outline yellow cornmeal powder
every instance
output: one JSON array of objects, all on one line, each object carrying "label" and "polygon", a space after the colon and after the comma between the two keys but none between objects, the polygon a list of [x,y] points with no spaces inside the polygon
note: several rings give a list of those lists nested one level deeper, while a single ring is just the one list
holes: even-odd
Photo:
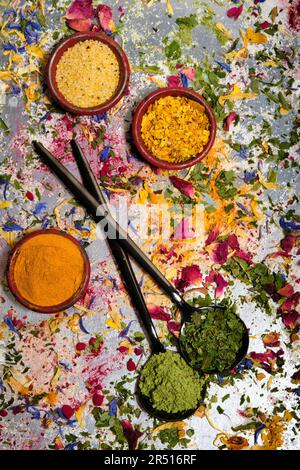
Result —
[{"label": "yellow cornmeal powder", "polygon": [[154,101],[149,107],[142,120],[141,127],[141,135],[147,149],[158,159],[174,163],[186,161],[202,151],[209,139],[210,133],[210,126],[208,118],[202,105],[195,101],[181,96],[168,96]]},{"label": "yellow cornmeal powder", "polygon": [[103,103],[112,97],[118,86],[120,73],[118,60],[112,50],[106,45],[100,41],[96,40],[85,40],[77,43],[73,46],[67,49],[63,54],[57,65],[56,72],[56,80],[58,88],[68,102],[74,105],[84,108],[97,106]]}]

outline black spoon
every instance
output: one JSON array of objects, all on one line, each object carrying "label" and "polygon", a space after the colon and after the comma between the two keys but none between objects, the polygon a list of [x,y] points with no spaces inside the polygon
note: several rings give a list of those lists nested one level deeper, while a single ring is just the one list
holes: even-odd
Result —
[{"label": "black spoon", "polygon": [[[156,354],[165,352],[165,348],[158,338],[156,330],[154,326],[143,296],[133,270],[128,256],[116,240],[109,239],[108,241],[113,254],[123,277],[144,329],[151,347],[152,354]],[[92,171],[88,161],[76,141],[72,139],[71,144],[74,155],[85,186],[106,209],[108,211],[105,199]],[[149,398],[142,394],[139,386],[140,374],[136,387],[137,400],[141,407],[149,414],[161,420],[168,421],[176,421],[184,419],[192,415],[200,405],[200,402],[195,409],[190,410],[180,413],[172,414],[156,410],[153,406]],[[204,390],[201,395],[204,397]]]},{"label": "black spoon", "polygon": [[[108,239],[109,245],[121,272],[127,286],[128,291],[135,306],[143,325],[147,322],[148,326],[153,333],[152,338],[148,338],[153,344],[156,343],[154,352],[163,352],[164,348],[159,341],[149,312],[142,293],[135,275],[129,258],[127,254],[119,244],[117,240]],[[75,139],[71,139],[71,147],[85,186],[98,201],[109,212],[106,201],[101,189],[96,180],[89,163]],[[182,340],[184,333],[186,323],[192,320],[192,314],[188,315],[181,311],[181,324],[180,335],[178,339],[179,350],[186,362],[198,371],[212,374],[221,373],[215,369],[198,368],[190,364],[190,359],[185,350]],[[247,329],[241,319],[237,316],[238,320],[243,324],[243,330],[242,345],[238,351],[234,362],[229,368],[220,372],[224,375],[234,368],[245,356],[248,349],[249,339]],[[197,312],[204,310],[225,308],[221,305],[217,305],[206,307],[198,307]],[[144,401],[147,399],[144,396]]]},{"label": "black spoon", "polygon": [[[124,250],[130,254],[161,287],[170,298],[177,306],[181,313],[181,322],[183,327],[185,322],[190,321],[194,312],[199,312],[207,307],[195,307],[186,302],[177,290],[163,275],[133,240],[129,236],[125,230],[123,230],[113,218],[105,206],[100,206],[96,198],[72,175],[72,173],[65,167],[39,142],[33,141],[32,143],[37,153],[42,159],[65,184],[66,186],[82,204],[91,215],[96,222],[105,221],[108,227],[108,238],[117,237],[118,243]],[[217,305],[213,308],[224,308],[221,306]]]}]

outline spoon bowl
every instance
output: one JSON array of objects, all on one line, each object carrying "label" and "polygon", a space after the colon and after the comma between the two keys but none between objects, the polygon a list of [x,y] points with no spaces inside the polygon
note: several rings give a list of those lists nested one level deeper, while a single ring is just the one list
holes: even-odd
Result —
[{"label": "spoon bowl", "polygon": [[[205,382],[202,388],[201,395],[201,400],[197,404],[195,408],[174,413],[169,413],[165,411],[156,409],[153,405],[150,399],[142,393],[140,388],[141,372],[140,373],[136,383],[136,390],[135,390],[137,401],[140,407],[146,412],[150,415],[162,421],[169,422],[174,422],[183,420],[191,417],[204,402],[207,387]],[[152,355],[151,355],[143,366],[144,367],[150,359]],[[152,354],[157,354],[156,352]]]},{"label": "spoon bowl", "polygon": [[[213,374],[228,375],[245,357],[247,353],[249,345],[249,334],[247,328],[245,324],[239,316],[235,314],[236,318],[242,325],[243,330],[242,341],[241,345],[236,354],[235,359],[231,365],[227,368],[221,371],[214,369],[208,369],[195,366],[191,364],[191,360],[186,352],[182,339],[184,335],[186,323],[191,321],[192,315],[191,313],[189,320],[187,317],[182,319],[180,333],[178,341],[179,349],[180,353],[187,363],[196,370],[203,373],[209,374]],[[225,306],[219,305],[210,306],[195,308],[195,313],[211,309],[220,308],[225,310]]]}]

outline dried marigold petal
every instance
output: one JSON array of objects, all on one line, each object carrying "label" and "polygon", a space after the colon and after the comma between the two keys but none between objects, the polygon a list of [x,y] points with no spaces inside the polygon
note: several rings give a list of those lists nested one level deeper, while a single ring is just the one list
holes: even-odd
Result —
[{"label": "dried marigold petal", "polygon": [[141,134],[145,145],[150,152],[158,159],[174,163],[188,160],[202,151],[209,139],[210,133],[210,124],[204,107],[196,101],[180,96],[168,96],[154,101],[149,107],[142,120],[141,127]]}]

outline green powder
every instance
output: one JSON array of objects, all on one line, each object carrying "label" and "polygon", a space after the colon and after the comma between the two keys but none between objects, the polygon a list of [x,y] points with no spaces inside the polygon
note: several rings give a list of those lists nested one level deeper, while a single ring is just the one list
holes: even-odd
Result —
[{"label": "green powder", "polygon": [[152,355],[141,371],[141,376],[139,386],[142,393],[151,400],[153,407],[157,410],[164,411],[170,413],[184,412],[191,409],[195,409],[201,400],[201,394],[204,383],[204,379],[200,378],[199,374],[190,367],[178,353],[168,351]]},{"label": "green powder", "polygon": [[242,344],[242,339],[244,331],[243,325],[235,313],[235,306],[231,304],[228,300],[224,299],[222,303],[226,309],[209,309],[193,314],[191,322],[186,323],[184,332],[181,337],[182,348],[189,360],[191,366],[204,371],[210,371],[215,370],[221,372],[227,369],[231,368],[236,359],[237,354]]}]

